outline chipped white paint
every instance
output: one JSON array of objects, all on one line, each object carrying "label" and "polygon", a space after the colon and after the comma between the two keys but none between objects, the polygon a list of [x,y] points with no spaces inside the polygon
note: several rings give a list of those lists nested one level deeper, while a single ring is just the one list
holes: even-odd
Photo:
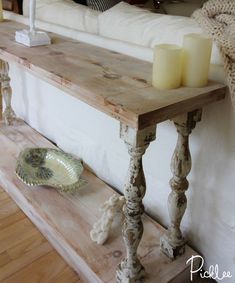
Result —
[{"label": "chipped white paint", "polygon": [[170,219],[170,225],[167,231],[161,239],[161,250],[169,257],[173,259],[177,256],[183,254],[185,249],[185,241],[182,235],[180,228],[180,224],[186,209],[187,205],[187,200],[185,192],[188,188],[189,184],[186,177],[189,173],[191,169],[191,157],[189,147],[189,136],[192,131],[196,126],[196,122],[200,121],[201,117],[201,110],[195,110],[197,111],[190,112],[177,117],[173,119],[175,125],[177,129],[178,135],[178,139],[176,147],[172,158],[171,165],[171,170],[173,174],[173,178],[170,180],[170,185],[172,190],[169,196],[168,201],[168,207]]},{"label": "chipped white paint", "polygon": [[125,198],[116,194],[114,194],[104,203],[100,209],[103,213],[101,219],[100,219],[94,224],[92,229],[90,232],[90,236],[92,240],[93,241],[100,245],[102,245],[105,243],[109,236],[110,231],[112,227],[112,224],[116,216],[119,214],[123,215],[122,212],[123,206],[125,202]]},{"label": "chipped white paint", "polygon": [[131,157],[127,179],[124,188],[124,192],[126,203],[124,206],[124,214],[125,218],[123,226],[123,236],[126,248],[126,258],[119,264],[117,272],[117,282],[124,283],[140,282],[145,277],[145,271],[137,255],[137,250],[143,234],[143,224],[141,218],[141,216],[144,211],[142,200],[145,194],[146,189],[145,178],[142,163],[142,158],[150,142],[154,140],[156,135],[156,127],[152,126],[139,131],[122,124],[121,125],[120,135],[127,145],[130,156]]},{"label": "chipped white paint", "polygon": [[8,62],[1,60],[0,61],[0,72],[1,88],[1,92],[3,96],[5,104],[5,110],[3,114],[3,116],[4,120],[7,125],[11,125],[12,124],[15,117],[15,114],[11,106],[12,90],[10,84],[10,78],[8,74],[9,72],[9,66]]}]

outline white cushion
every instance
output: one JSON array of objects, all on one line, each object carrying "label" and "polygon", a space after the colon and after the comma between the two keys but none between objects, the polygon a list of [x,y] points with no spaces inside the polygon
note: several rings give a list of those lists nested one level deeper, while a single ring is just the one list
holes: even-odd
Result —
[{"label": "white cushion", "polygon": [[[86,6],[82,5],[76,3],[71,0],[38,0],[36,8],[36,18],[40,20],[74,29],[88,32],[93,33],[98,33],[98,16],[100,12],[92,10]],[[29,11],[29,4],[30,0],[24,0],[23,11],[24,15],[28,17]]]},{"label": "white cushion", "polygon": [[[202,30],[194,19],[188,17],[165,15],[150,12],[128,4],[123,2],[122,2],[99,15],[99,34],[106,37],[124,41],[133,43],[147,47],[153,48],[157,44],[164,43],[177,44],[181,45],[183,40],[183,36],[188,33],[202,33]],[[217,47],[213,45],[212,59],[212,63],[221,64],[221,58]]]}]

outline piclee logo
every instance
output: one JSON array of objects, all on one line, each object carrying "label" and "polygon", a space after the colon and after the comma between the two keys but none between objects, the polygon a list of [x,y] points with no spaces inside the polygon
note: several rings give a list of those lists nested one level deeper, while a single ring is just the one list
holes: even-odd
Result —
[{"label": "piclee logo", "polygon": [[[220,271],[219,268],[218,264],[214,265],[210,265],[208,270],[203,270],[204,262],[204,258],[198,255],[192,255],[192,257],[187,260],[186,264],[190,264],[190,280],[193,281],[193,277],[198,273],[201,278],[203,279],[208,278],[213,279],[219,281],[221,281],[226,278],[232,278],[232,275],[230,271]],[[196,263],[195,265],[196,260],[198,263],[198,258],[201,262],[200,266],[195,269]]]}]

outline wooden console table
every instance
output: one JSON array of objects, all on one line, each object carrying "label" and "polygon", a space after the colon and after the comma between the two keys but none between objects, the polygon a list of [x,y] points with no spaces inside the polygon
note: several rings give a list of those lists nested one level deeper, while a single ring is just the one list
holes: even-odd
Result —
[{"label": "wooden console table", "polygon": [[215,82],[211,82],[204,88],[181,88],[168,91],[155,90],[151,85],[152,68],[150,63],[139,60],[108,50],[83,43],[54,34],[50,34],[53,44],[49,46],[32,48],[28,48],[20,45],[13,40],[15,31],[26,27],[12,21],[4,21],[0,26],[0,51],[2,92],[6,106],[4,117],[7,124],[11,124],[14,119],[14,113],[11,107],[11,88],[9,83],[10,79],[8,75],[9,63],[15,63],[44,80],[63,90],[67,93],[97,109],[120,121],[120,135],[126,144],[130,155],[130,165],[124,191],[126,201],[125,210],[125,219],[123,227],[123,234],[126,250],[126,258],[118,265],[117,276],[117,282],[139,282],[145,277],[145,271],[138,257],[137,250],[143,234],[143,225],[141,216],[144,210],[142,203],[146,188],[144,173],[142,165],[142,157],[150,143],[155,140],[156,130],[156,125],[161,122],[170,119],[174,121],[178,134],[178,142],[172,160],[171,166],[173,177],[170,182],[172,190],[168,199],[168,203],[171,225],[161,239],[161,248],[171,259],[184,252],[185,242],[180,229],[180,224],[186,208],[186,199],[185,192],[189,186],[186,178],[190,171],[191,165],[191,160],[188,143],[189,136],[196,124],[201,118],[201,109],[207,104],[223,99],[225,95],[226,86]]}]

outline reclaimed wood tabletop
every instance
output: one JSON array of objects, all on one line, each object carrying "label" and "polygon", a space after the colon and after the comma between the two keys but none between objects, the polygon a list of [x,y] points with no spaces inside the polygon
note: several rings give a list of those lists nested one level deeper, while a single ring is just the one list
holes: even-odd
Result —
[{"label": "reclaimed wood tabletop", "polygon": [[171,90],[159,90],[151,86],[152,72],[152,64],[132,57],[65,37],[56,34],[48,33],[52,39],[52,44],[48,46],[42,46],[30,48],[15,42],[14,35],[16,30],[26,29],[26,25],[7,20],[0,24],[0,59],[19,64],[34,74],[38,77],[63,90],[74,97],[136,129],[142,129],[174,117],[177,115],[200,108],[207,104],[224,98],[226,87],[222,84],[210,81],[207,86],[199,88],[193,88],[183,87]]}]

